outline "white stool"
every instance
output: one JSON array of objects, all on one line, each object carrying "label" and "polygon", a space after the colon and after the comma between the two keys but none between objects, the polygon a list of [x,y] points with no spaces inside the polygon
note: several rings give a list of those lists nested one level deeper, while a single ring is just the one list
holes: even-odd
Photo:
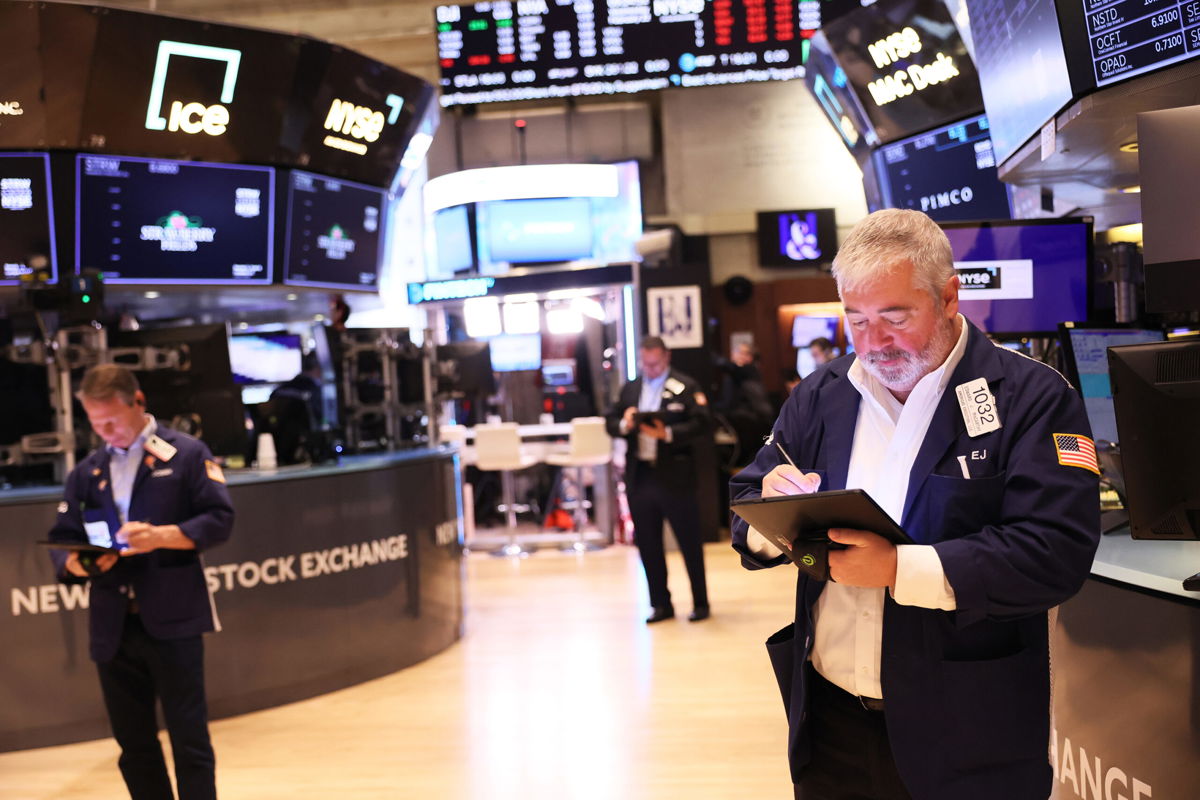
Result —
[{"label": "white stool", "polygon": [[512,472],[537,464],[537,459],[522,452],[519,430],[516,423],[479,424],[474,428],[475,448],[475,466],[482,471],[498,471],[501,478],[502,502],[509,534],[508,543],[496,551],[496,555],[524,556],[528,554],[516,540],[516,513]]},{"label": "white stool", "polygon": [[546,463],[565,468],[575,468],[577,493],[573,514],[578,539],[567,548],[580,553],[590,549],[583,530],[587,520],[584,480],[584,469],[597,467],[610,463],[612,459],[612,442],[607,432],[604,417],[583,417],[572,420],[568,449],[565,453],[550,453],[545,456]]}]

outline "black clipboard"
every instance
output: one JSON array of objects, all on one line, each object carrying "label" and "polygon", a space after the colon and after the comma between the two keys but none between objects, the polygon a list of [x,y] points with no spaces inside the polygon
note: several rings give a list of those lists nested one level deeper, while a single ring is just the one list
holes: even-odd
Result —
[{"label": "black clipboard", "polygon": [[847,528],[871,531],[896,544],[914,544],[910,536],[862,489],[850,489],[803,494],[734,500],[730,509],[802,567],[809,568],[819,566],[813,562],[814,545],[837,548],[842,546],[828,540],[827,533],[830,528]]},{"label": "black clipboard", "polygon": [[102,554],[106,553],[119,554],[121,548],[115,547],[106,547],[92,544],[87,542],[71,541],[51,541],[46,540],[35,543],[43,548],[52,549],[57,549],[80,552],[86,552]]}]

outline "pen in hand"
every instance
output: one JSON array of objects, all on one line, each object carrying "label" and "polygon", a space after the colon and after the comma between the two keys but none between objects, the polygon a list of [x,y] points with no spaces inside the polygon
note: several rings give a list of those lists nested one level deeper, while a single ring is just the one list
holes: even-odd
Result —
[{"label": "pen in hand", "polygon": [[775,445],[779,451],[783,456],[787,463],[793,467],[798,469],[793,461],[783,448],[779,442],[775,442]]}]

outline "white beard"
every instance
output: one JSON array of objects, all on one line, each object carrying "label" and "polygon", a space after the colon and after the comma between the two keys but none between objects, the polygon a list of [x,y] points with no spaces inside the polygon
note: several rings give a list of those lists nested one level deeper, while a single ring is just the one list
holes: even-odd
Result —
[{"label": "white beard", "polygon": [[[953,346],[955,325],[952,319],[938,326],[924,348],[915,354],[899,349],[860,354],[860,359],[865,369],[891,391],[900,392],[911,392],[922,378],[937,368],[945,359]],[[897,364],[884,366],[877,362],[897,360]]]}]

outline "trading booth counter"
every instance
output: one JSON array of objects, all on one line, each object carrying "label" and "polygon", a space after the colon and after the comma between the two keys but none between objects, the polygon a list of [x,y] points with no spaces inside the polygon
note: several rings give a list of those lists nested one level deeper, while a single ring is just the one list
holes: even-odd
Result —
[{"label": "trading booth counter", "polygon": [[1055,767],[1054,800],[1097,798],[1153,800],[1191,800],[1200,781],[1200,593],[1183,590],[1182,580],[1200,569],[1200,542],[1133,541],[1127,529],[1102,538],[1092,572],[1079,594],[1060,607],[1052,662],[1055,732],[1051,756]]},{"label": "trading booth counter", "polygon": [[[372,456],[349,457],[336,465],[229,474],[230,489],[237,516],[231,541],[204,554],[207,573],[223,631],[205,638],[210,715],[218,719],[306,698],[398,671],[443,650],[459,638],[463,619],[461,550],[459,542],[460,494],[454,453],[445,449],[424,449]],[[0,751],[45,746],[109,735],[93,663],[88,656],[86,589],[56,584],[47,552],[34,544],[51,526],[62,493],[60,487],[0,492],[0,586],[8,607],[0,617],[0,640],[6,644],[0,670],[7,700],[0,704]]]}]

